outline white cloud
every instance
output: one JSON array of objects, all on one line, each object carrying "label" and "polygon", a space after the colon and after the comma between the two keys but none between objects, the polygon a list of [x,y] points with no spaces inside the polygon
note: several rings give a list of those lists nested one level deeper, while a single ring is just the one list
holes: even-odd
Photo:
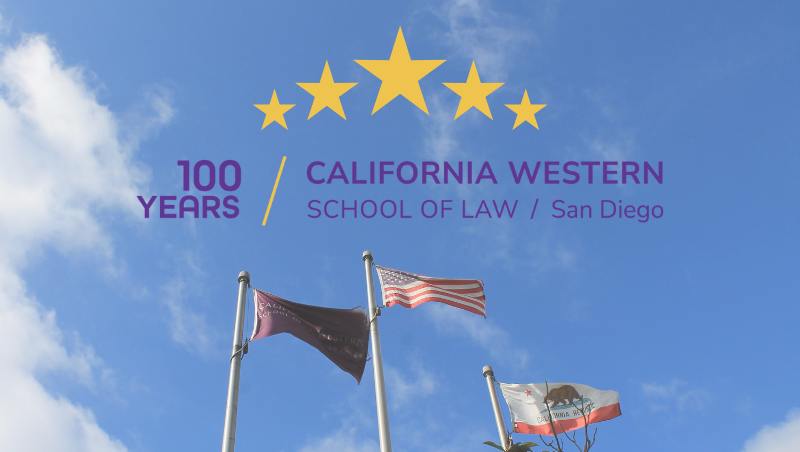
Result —
[{"label": "white cloud", "polygon": [[423,397],[427,397],[434,394],[438,386],[438,381],[433,373],[426,369],[419,363],[414,363],[409,367],[408,372],[403,372],[399,369],[387,365],[385,369],[387,387],[391,388],[389,395],[389,400],[395,407],[400,408],[417,398]]},{"label": "white cloud", "polygon": [[440,161],[444,161],[456,154],[460,154],[459,144],[455,134],[456,123],[453,119],[453,113],[455,106],[446,106],[442,94],[435,94],[429,97],[430,109],[430,117],[426,119],[425,123],[424,150],[428,157]]},{"label": "white cloud", "polygon": [[592,138],[588,143],[589,149],[603,160],[627,160],[631,158],[635,149],[634,143],[632,137],[628,135],[624,135],[611,139],[602,139],[598,137]]},{"label": "white cloud", "polygon": [[63,333],[56,321],[55,313],[41,305],[27,291],[20,273],[36,254],[51,246],[70,251],[91,251],[109,260],[114,255],[110,238],[102,223],[104,213],[136,212],[135,197],[145,180],[145,172],[130,159],[136,143],[122,140],[116,116],[96,100],[80,68],[65,67],[44,36],[27,36],[18,45],[0,48],[0,232],[0,359],[0,406],[6,415],[0,425],[0,449],[19,452],[53,450],[69,452],[116,452],[126,450],[125,446],[102,430],[90,410],[49,391],[41,384],[40,377],[47,372],[69,376],[89,386],[102,382],[108,373],[90,347]]},{"label": "white cloud", "polygon": [[522,49],[538,42],[538,37],[530,27],[526,27],[512,16],[498,11],[488,0],[451,0],[443,3],[437,15],[446,25],[444,41],[454,54],[469,60],[475,59],[480,72],[489,78],[500,79],[507,78],[509,66],[514,55]]},{"label": "white cloud", "polygon": [[[526,229],[521,229],[512,221],[496,221],[469,224],[460,229],[463,233],[478,239],[470,242],[473,252],[479,255],[485,264],[491,266],[498,266],[526,271],[531,282],[551,271],[573,271],[578,268],[580,254],[573,243],[566,245],[566,241],[548,229],[541,230],[535,237],[531,237]],[[530,209],[533,205],[521,203],[517,215],[527,215],[526,209]],[[542,204],[537,215],[541,215]]]},{"label": "white cloud", "polygon": [[[423,405],[438,406],[448,406],[449,401],[437,399],[442,381],[413,357],[408,357],[408,365],[400,369],[384,366],[389,405],[390,432],[394,450],[428,452],[435,452],[472,450],[486,439],[492,438],[491,425],[456,412],[426,409]],[[349,402],[335,407],[333,413],[323,413],[323,416],[340,420],[338,426],[323,437],[304,442],[300,452],[325,451],[348,452],[375,451],[379,449],[374,400],[371,388],[364,388],[369,390],[365,392],[359,391],[350,395]],[[452,435],[452,425],[459,425],[461,429],[458,435]],[[447,438],[440,441],[430,439]]]},{"label": "white cloud", "polygon": [[[586,90],[584,94],[589,104],[589,111],[594,112],[593,126],[583,138],[583,145],[597,157],[604,160],[631,160],[638,152],[638,148],[635,131],[627,125],[625,116],[615,107],[618,103],[616,98],[600,88]],[[582,149],[573,150],[577,159],[579,154],[585,151]]]},{"label": "white cloud", "polygon": [[676,411],[680,412],[691,411],[699,411],[705,408],[710,400],[710,394],[706,391],[702,389],[692,387],[686,382],[678,379],[674,379],[666,383],[643,383],[641,386],[642,391],[649,404],[651,410],[657,412]]},{"label": "white cloud", "polygon": [[376,441],[369,439],[363,439],[358,437],[357,429],[351,426],[345,426],[340,429],[322,438],[313,441],[302,448],[300,452],[334,451],[339,452],[373,452],[380,449]]},{"label": "white cloud", "polygon": [[208,355],[214,352],[220,338],[211,333],[213,329],[209,327],[206,318],[195,310],[196,304],[188,302],[189,297],[197,294],[201,287],[195,282],[205,280],[204,273],[198,264],[196,256],[187,252],[173,267],[179,269],[173,277],[162,287],[161,302],[168,312],[167,323],[170,329],[172,339],[178,344],[193,352]]},{"label": "white cloud", "polygon": [[443,305],[433,304],[427,311],[438,330],[450,334],[457,334],[465,336],[487,351],[493,359],[499,362],[511,364],[523,368],[529,363],[529,353],[525,350],[514,346],[510,336],[507,332],[489,319],[483,318],[468,312]]},{"label": "white cloud", "polygon": [[763,427],[756,435],[747,440],[742,450],[744,452],[795,452],[800,450],[800,410],[794,410],[789,413],[784,421],[776,425]]},{"label": "white cloud", "polygon": [[149,138],[153,135],[165,124],[169,123],[176,114],[171,91],[162,86],[155,85],[146,90],[143,96],[143,100],[130,111],[126,113],[120,122],[126,125],[121,131],[124,140],[131,146],[136,146],[141,141]]},{"label": "white cloud", "polygon": [[[445,25],[443,35],[437,36],[450,52],[449,58],[460,57],[470,61],[475,60],[483,80],[506,80],[511,59],[524,48],[535,41],[535,35],[529,27],[525,27],[511,16],[498,12],[487,0],[452,0],[445,2],[432,12]],[[456,122],[453,118],[456,103],[445,102],[445,95],[436,94],[429,97],[431,115],[425,121],[424,151],[430,158],[441,160],[463,155],[457,135]],[[466,115],[459,120],[463,123],[470,120],[470,116]],[[452,93],[446,92],[447,97],[452,97]],[[464,67],[465,78],[468,66]]]},{"label": "white cloud", "polygon": [[54,244],[67,249],[90,248],[110,256],[110,241],[98,220],[98,212],[111,208],[137,212],[136,198],[145,179],[144,171],[130,159],[130,146],[119,139],[118,126],[113,113],[98,103],[94,95],[86,86],[81,69],[63,67],[53,49],[42,35],[27,38],[16,47],[5,50],[0,65],[0,79],[3,95],[0,105],[0,142],[2,146],[3,164],[0,168],[0,193],[4,194],[0,211],[0,224],[4,225],[0,240],[5,258],[12,262],[19,262],[42,244]]}]

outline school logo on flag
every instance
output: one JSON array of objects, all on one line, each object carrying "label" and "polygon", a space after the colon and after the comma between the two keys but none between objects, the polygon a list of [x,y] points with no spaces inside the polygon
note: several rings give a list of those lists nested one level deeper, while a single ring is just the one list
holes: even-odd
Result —
[{"label": "school logo on flag", "polygon": [[369,325],[366,315],[362,309],[341,309],[307,305],[289,301],[270,293],[254,289],[254,300],[255,309],[254,324],[251,340],[263,338],[282,333],[289,333],[317,349],[343,370],[360,382],[364,371],[367,356]]},{"label": "school logo on flag", "polygon": [[512,417],[514,433],[554,435],[582,428],[586,425],[611,419],[621,415],[619,395],[616,391],[598,389],[585,385],[570,383],[516,384],[499,383]]}]

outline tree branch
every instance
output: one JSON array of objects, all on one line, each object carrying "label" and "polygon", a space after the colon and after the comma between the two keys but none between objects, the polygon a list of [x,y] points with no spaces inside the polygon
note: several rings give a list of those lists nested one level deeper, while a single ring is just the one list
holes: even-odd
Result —
[{"label": "tree branch", "polygon": [[551,409],[549,404],[547,400],[547,396],[549,393],[549,385],[546,380],[545,384],[546,386],[546,394],[544,402],[546,407],[547,407],[549,423],[551,428],[551,432],[553,435],[555,440],[558,447],[558,452],[564,452],[559,439],[558,434],[560,434],[556,431]]}]

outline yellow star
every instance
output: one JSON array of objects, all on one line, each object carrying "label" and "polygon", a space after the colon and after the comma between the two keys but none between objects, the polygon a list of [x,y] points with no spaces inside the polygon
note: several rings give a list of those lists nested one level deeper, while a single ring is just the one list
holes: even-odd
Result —
[{"label": "yellow star", "polygon": [[346,119],[340,97],[358,84],[356,83],[335,83],[328,63],[326,60],[319,83],[297,83],[298,86],[310,94],[314,97],[307,119],[310,119],[325,108],[329,108],[340,116],[341,118]]},{"label": "yellow star", "polygon": [[293,108],[296,104],[281,104],[278,98],[276,90],[273,90],[272,96],[269,104],[255,104],[254,106],[266,115],[262,124],[262,129],[266,128],[270,123],[275,122],[282,126],[284,129],[288,129],[284,116],[284,114]]},{"label": "yellow star", "polygon": [[522,124],[526,122],[532,125],[534,128],[539,129],[535,114],[545,108],[547,104],[531,104],[529,98],[527,90],[524,90],[521,102],[518,104],[506,104],[506,107],[516,113],[516,117],[513,129],[515,129]]},{"label": "yellow star", "polygon": [[356,60],[354,61],[382,81],[372,112],[374,114],[391,101],[401,95],[418,108],[428,115],[428,110],[420,87],[419,81],[442,64],[446,60],[412,60],[401,29],[399,27],[389,60]]},{"label": "yellow star", "polygon": [[454,119],[458,119],[463,113],[474,107],[490,119],[493,119],[491,111],[486,97],[504,85],[504,83],[490,82],[481,82],[475,63],[473,60],[465,83],[444,83],[442,84],[460,96],[460,100],[455,114]]}]

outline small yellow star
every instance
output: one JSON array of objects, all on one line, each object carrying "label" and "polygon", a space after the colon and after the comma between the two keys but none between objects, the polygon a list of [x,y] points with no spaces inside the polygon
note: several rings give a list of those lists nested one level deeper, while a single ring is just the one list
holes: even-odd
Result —
[{"label": "small yellow star", "polygon": [[266,128],[270,123],[275,122],[282,126],[284,129],[288,129],[284,116],[284,114],[293,108],[296,104],[280,104],[276,90],[273,90],[272,96],[269,104],[255,104],[254,106],[266,115],[262,124],[262,129]]},{"label": "small yellow star", "polygon": [[547,104],[531,104],[529,98],[527,90],[524,90],[521,102],[518,104],[506,104],[506,107],[516,113],[516,117],[513,129],[515,129],[522,124],[526,122],[532,125],[534,128],[539,129],[535,114],[545,108]]},{"label": "small yellow star", "polygon": [[325,108],[329,108],[342,118],[346,119],[340,97],[358,84],[356,83],[335,83],[328,63],[326,60],[319,83],[297,83],[298,86],[310,94],[314,97],[307,119],[310,119]]},{"label": "small yellow star", "polygon": [[391,101],[401,95],[418,108],[428,115],[428,110],[420,87],[419,81],[446,61],[444,60],[412,60],[401,28],[399,27],[389,60],[356,60],[354,61],[382,81],[372,112],[374,114]]},{"label": "small yellow star", "polygon": [[481,82],[475,63],[473,60],[465,83],[443,83],[443,85],[459,95],[460,99],[454,119],[458,119],[461,115],[470,109],[475,108],[490,119],[493,119],[491,111],[486,97],[504,85],[504,83],[490,82]]}]

